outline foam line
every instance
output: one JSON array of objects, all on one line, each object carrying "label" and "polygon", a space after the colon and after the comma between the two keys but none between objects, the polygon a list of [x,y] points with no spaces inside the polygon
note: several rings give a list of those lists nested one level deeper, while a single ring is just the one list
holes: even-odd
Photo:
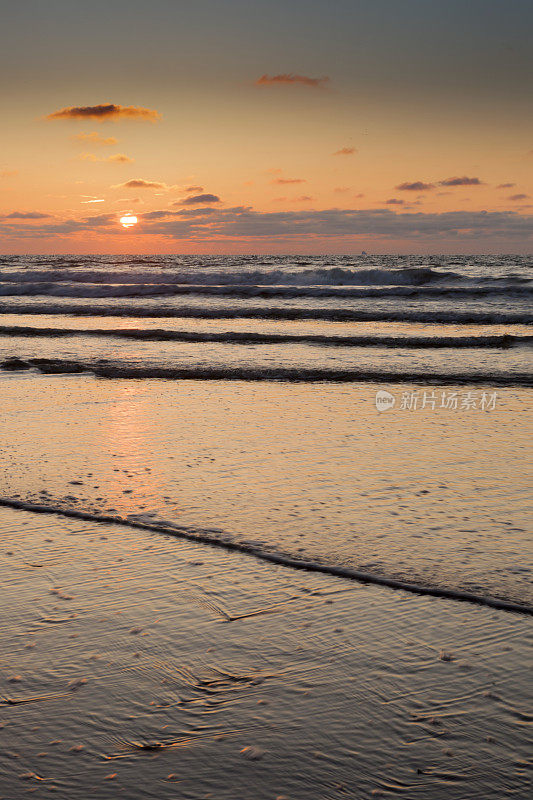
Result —
[{"label": "foam line", "polygon": [[533,606],[488,596],[457,590],[402,581],[397,579],[343,567],[323,564],[265,551],[246,543],[223,541],[214,537],[215,530],[192,528],[161,523],[147,523],[114,515],[100,514],[39,504],[8,498],[0,498],[0,506],[35,513],[54,514],[70,518],[129,527],[162,533],[252,556],[260,560],[291,568],[325,574],[366,583],[370,583],[416,594],[467,602],[507,611],[533,615]]}]

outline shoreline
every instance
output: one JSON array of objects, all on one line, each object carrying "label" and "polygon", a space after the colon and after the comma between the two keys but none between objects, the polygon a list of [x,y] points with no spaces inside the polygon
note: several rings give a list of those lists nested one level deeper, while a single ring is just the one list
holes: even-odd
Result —
[{"label": "shoreline", "polygon": [[462,591],[416,584],[362,571],[293,558],[289,556],[263,551],[241,542],[216,539],[194,529],[168,524],[149,523],[107,514],[98,514],[72,509],[66,509],[7,498],[0,497],[0,506],[35,513],[56,515],[68,518],[125,526],[137,529],[161,533],[251,556],[259,560],[299,570],[319,573],[403,591],[415,594],[471,603],[505,611],[533,616],[533,606],[509,601],[495,597],[479,595]]}]

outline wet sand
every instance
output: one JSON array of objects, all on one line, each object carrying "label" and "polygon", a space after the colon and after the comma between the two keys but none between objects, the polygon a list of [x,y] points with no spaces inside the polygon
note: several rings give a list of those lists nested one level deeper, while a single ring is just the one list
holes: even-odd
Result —
[{"label": "wet sand", "polygon": [[427,597],[265,563],[244,555],[133,528],[0,509],[2,581],[0,766],[3,800],[27,796],[71,798],[212,798],[218,800],[332,800],[336,798],[396,797],[444,800],[527,798],[528,772],[527,643],[532,640],[530,617],[454,601]]}]

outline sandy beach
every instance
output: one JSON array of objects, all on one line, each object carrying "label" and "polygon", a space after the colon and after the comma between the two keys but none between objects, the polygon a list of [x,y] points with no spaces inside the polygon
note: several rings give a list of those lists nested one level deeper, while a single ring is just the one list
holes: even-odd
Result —
[{"label": "sandy beach", "polygon": [[393,797],[471,800],[527,796],[527,647],[531,624],[526,616],[407,593],[263,563],[250,557],[124,526],[99,524],[1,509],[2,605],[7,623],[2,625],[2,799],[9,800],[25,796],[113,798],[119,797],[320,800],[338,798]]}]

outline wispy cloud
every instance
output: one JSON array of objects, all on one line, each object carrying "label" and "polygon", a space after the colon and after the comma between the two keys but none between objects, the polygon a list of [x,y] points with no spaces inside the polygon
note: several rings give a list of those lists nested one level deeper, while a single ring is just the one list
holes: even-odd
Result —
[{"label": "wispy cloud", "polygon": [[439,184],[442,186],[454,187],[457,186],[479,186],[484,184],[479,178],[475,177],[470,177],[464,176],[462,177],[451,177],[440,181]]},{"label": "wispy cloud", "polygon": [[79,201],[83,204],[92,204],[105,202],[106,201],[102,198],[95,198],[86,200]]},{"label": "wispy cloud", "polygon": [[405,201],[401,199],[394,198],[390,198],[385,201],[385,204],[390,205],[404,205]]},{"label": "wispy cloud", "polygon": [[276,86],[299,85],[305,86],[311,88],[317,88],[321,89],[326,88],[330,80],[328,76],[317,78],[291,73],[285,73],[270,76],[265,74],[255,81],[255,86]]},{"label": "wispy cloud", "polygon": [[342,147],[342,148],[334,152],[333,155],[338,156],[346,156],[353,155],[357,153],[357,151],[355,147]]},{"label": "wispy cloud", "polygon": [[99,157],[94,154],[90,153],[81,153],[78,158],[81,160],[104,163],[133,163],[135,160],[126,155],[121,153],[108,156],[104,158]]},{"label": "wispy cloud", "polygon": [[520,193],[519,194],[515,194],[509,197],[508,199],[512,201],[519,201],[524,200],[529,198],[529,194]]},{"label": "wispy cloud", "polygon": [[431,190],[435,188],[434,184],[420,181],[413,182],[404,182],[394,188],[403,191],[427,191]]},{"label": "wispy cloud", "polygon": [[512,188],[516,186],[516,184],[514,183],[501,183],[495,188],[500,189]]},{"label": "wispy cloud", "polygon": [[125,188],[130,189],[150,189],[169,190],[176,187],[165,184],[167,183],[157,181],[153,181],[140,178],[132,179],[120,184],[114,185],[110,188],[115,189],[121,189]]},{"label": "wispy cloud", "polygon": [[89,133],[83,133],[77,134],[71,137],[73,140],[82,142],[84,143],[102,146],[112,146],[117,144],[118,140],[113,137],[102,137],[96,132]]},{"label": "wispy cloud", "polygon": [[159,120],[161,116],[157,111],[141,107],[133,106],[124,106],[117,104],[108,103],[91,106],[74,106],[62,108],[45,116],[47,120],[90,119],[98,121],[125,119],[135,119],[154,122]]},{"label": "wispy cloud", "polygon": [[185,188],[185,192],[190,193],[201,193],[204,191],[204,187],[200,186],[189,186]]},{"label": "wispy cloud", "polygon": [[294,178],[278,178],[272,181],[273,184],[283,185],[298,184],[307,183],[306,179]]}]

